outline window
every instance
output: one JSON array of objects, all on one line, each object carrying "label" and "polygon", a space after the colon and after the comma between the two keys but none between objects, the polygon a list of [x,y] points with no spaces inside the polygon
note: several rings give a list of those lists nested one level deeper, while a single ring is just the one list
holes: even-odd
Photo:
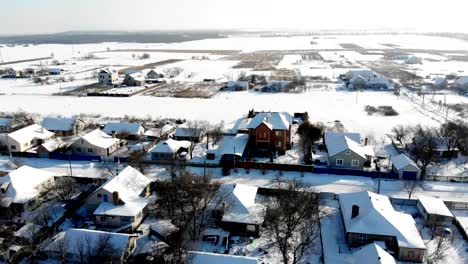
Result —
[{"label": "window", "polygon": [[15,145],[11,145],[10,148],[14,150],[16,149],[16,146]]},{"label": "window", "polygon": [[98,199],[99,198],[102,198],[102,194],[97,194]]},{"label": "window", "polygon": [[91,148],[89,148],[87,149],[88,153],[92,153],[93,151],[93,149]]},{"label": "window", "polygon": [[352,160],[351,165],[351,166],[356,167],[360,166],[359,165],[359,160]]},{"label": "window", "polygon": [[275,135],[277,136],[281,136],[281,131],[275,131]]},{"label": "window", "polygon": [[79,148],[75,148],[76,153],[77,152],[81,152],[81,149]]},{"label": "window", "polygon": [[282,142],[281,141],[277,141],[276,144],[277,147],[281,147],[282,146]]},{"label": "window", "polygon": [[255,225],[247,225],[246,228],[247,231],[254,232],[256,231]]},{"label": "window", "polygon": [[409,257],[414,257],[414,252],[413,251],[409,251],[408,254]]},{"label": "window", "polygon": [[125,223],[129,223],[132,222],[132,218],[130,217],[121,217],[121,222]]},{"label": "window", "polygon": [[344,153],[347,155],[350,155],[351,153],[352,152],[348,150]]},{"label": "window", "polygon": [[339,166],[343,166],[343,159],[337,159],[336,161],[336,165]]}]

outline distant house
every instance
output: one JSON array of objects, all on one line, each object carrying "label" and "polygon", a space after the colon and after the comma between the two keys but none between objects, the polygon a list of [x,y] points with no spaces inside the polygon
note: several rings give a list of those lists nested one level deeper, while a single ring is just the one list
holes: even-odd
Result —
[{"label": "distant house", "polygon": [[398,260],[412,262],[422,262],[426,251],[425,244],[420,235],[412,216],[408,214],[395,211],[388,197],[370,192],[360,192],[356,193],[339,194],[339,199],[340,207],[345,230],[345,236],[348,243],[351,247],[360,247],[376,241],[384,241],[387,248],[395,252]]},{"label": "distant house", "polygon": [[127,86],[144,86],[145,84],[145,78],[144,74],[140,71],[132,73],[128,74],[127,73],[124,79],[123,84]]},{"label": "distant house", "polygon": [[110,135],[114,135],[119,138],[126,139],[130,139],[134,140],[144,135],[145,130],[143,126],[137,123],[119,122],[111,122],[106,124],[105,128],[102,130],[106,133]]},{"label": "distant house", "polygon": [[61,68],[48,68],[47,71],[48,74],[51,75],[60,75],[65,71]]},{"label": "distant house", "polygon": [[260,263],[257,258],[241,256],[225,254],[221,254],[205,252],[201,252],[189,251],[188,253],[188,257],[190,260],[190,264],[258,264]]},{"label": "distant house", "polygon": [[144,70],[143,73],[144,74],[146,83],[156,83],[160,82],[163,77],[164,79],[164,74],[156,71],[157,70],[151,69],[147,69],[149,70]]},{"label": "distant house", "polygon": [[418,211],[420,212],[424,219],[427,226],[450,226],[454,218],[453,214],[451,212],[447,207],[443,201],[437,198],[429,196],[419,196],[417,204]]},{"label": "distant house", "polygon": [[285,152],[291,148],[291,128],[293,117],[289,113],[283,112],[262,112],[256,114],[250,121],[247,127],[249,131],[250,144],[258,154],[263,153],[269,155],[273,152],[277,152],[279,154],[285,154]]},{"label": "distant house", "polygon": [[191,141],[195,143],[199,143],[202,139],[204,135],[204,133],[202,129],[197,128],[177,127],[174,134],[174,139],[177,140],[182,140]]},{"label": "distant house", "polygon": [[392,255],[389,254],[385,249],[385,243],[381,242],[373,242],[363,247],[357,251],[352,254],[350,264],[396,264],[396,262]]},{"label": "distant house", "polygon": [[348,133],[328,132],[324,132],[324,143],[326,146],[328,153],[328,166],[332,168],[350,169],[363,170],[365,163],[370,162],[372,157],[375,156],[372,147],[361,144],[361,138],[359,133]]},{"label": "distant house", "polygon": [[225,202],[226,206],[221,221],[221,227],[224,229],[229,231],[234,234],[259,237],[260,233],[260,227],[263,223],[264,219],[264,213],[265,209],[264,206],[256,202],[256,198],[258,187],[250,186],[242,184],[236,184],[231,194],[227,197]]},{"label": "distant house", "polygon": [[145,176],[134,168],[128,166],[116,176],[109,180],[98,189],[86,200],[85,205],[88,212],[93,212],[97,225],[105,227],[120,227],[128,225],[129,227],[136,228],[141,222],[147,213],[146,208],[149,202],[149,198],[143,197],[147,188],[151,181]]},{"label": "distant house", "polygon": [[420,64],[422,61],[422,59],[418,57],[414,56],[410,56],[404,60],[406,64]]},{"label": "distant house", "polygon": [[147,139],[150,140],[162,139],[164,140],[168,139],[171,134],[175,131],[175,127],[169,124],[167,124],[162,127],[157,129],[150,129],[146,131],[145,132],[144,134]]},{"label": "distant house", "polygon": [[448,82],[446,78],[439,77],[435,77],[425,82],[426,87],[428,87],[432,89],[439,90],[447,89],[448,85]]},{"label": "distant house", "polygon": [[247,81],[230,81],[226,83],[225,91],[245,91],[249,90],[250,86],[250,83]]},{"label": "distant house", "polygon": [[7,175],[0,177],[0,205],[4,210],[7,209],[14,213],[14,212],[18,213],[35,207],[42,187],[54,182],[54,174],[50,172],[26,166],[21,167],[8,173]]},{"label": "distant house", "polygon": [[149,151],[152,160],[173,160],[178,158],[185,157],[192,143],[189,141],[179,141],[171,139],[166,140],[158,142],[158,144]]},{"label": "distant house", "polygon": [[404,154],[399,154],[399,155],[391,158],[392,168],[392,170],[398,173],[399,175],[399,179],[410,180],[420,180],[421,170],[417,164],[410,158]]},{"label": "distant house", "polygon": [[96,129],[81,137],[77,140],[71,145],[71,149],[74,154],[85,155],[108,156],[112,153],[116,151],[119,147],[120,140],[109,135],[105,133],[99,129]]},{"label": "distant house", "polygon": [[8,134],[8,140],[9,148],[11,152],[23,152],[34,147],[42,144],[47,142],[53,138],[54,133],[49,131],[41,126],[37,124],[33,124],[31,125]]},{"label": "distant house", "polygon": [[371,70],[361,69],[358,69],[354,70],[349,70],[346,74],[346,79],[350,80],[354,77],[356,76],[360,76],[365,79],[373,78],[378,76],[375,72]]},{"label": "distant house", "polygon": [[460,90],[461,91],[468,93],[468,76],[463,76],[461,77],[460,77],[455,81],[454,86],[455,88]]},{"label": "distant house", "polygon": [[[136,237],[128,234],[116,233],[102,231],[83,229],[76,229],[72,228],[61,232],[54,236],[51,243],[46,245],[42,250],[47,256],[53,260],[61,260],[64,255],[66,263],[80,263],[83,257],[94,254],[99,255],[93,259],[99,263],[123,263],[124,261],[131,252]],[[91,250],[97,250],[100,252],[88,252]]]},{"label": "distant house", "polygon": [[55,133],[56,136],[71,136],[75,134],[76,134],[84,129],[85,123],[79,119],[73,118],[59,118],[47,117],[43,119],[42,126],[46,129],[50,131]]},{"label": "distant house", "polygon": [[117,71],[113,69],[109,68],[105,69],[101,69],[99,73],[99,84],[102,85],[110,85],[110,86],[118,84],[119,80],[119,76]]},{"label": "distant house", "polygon": [[262,92],[272,92],[274,93],[283,92],[287,91],[287,87],[288,89],[291,83],[290,81],[270,81],[262,88]]},{"label": "distant house", "polygon": [[388,80],[389,79],[380,76],[366,77],[364,77],[360,75],[354,75],[349,81],[347,86],[353,89],[374,89],[379,90],[377,89],[383,90],[390,89],[393,87],[392,86]]},{"label": "distant house", "polygon": [[3,78],[19,78],[23,76],[23,71],[19,70],[20,69],[10,68],[6,68],[2,77]]}]

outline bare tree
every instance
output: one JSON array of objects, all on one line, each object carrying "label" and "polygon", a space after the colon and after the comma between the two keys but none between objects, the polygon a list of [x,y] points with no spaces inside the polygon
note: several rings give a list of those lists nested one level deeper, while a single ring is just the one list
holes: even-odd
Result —
[{"label": "bare tree", "polygon": [[434,130],[430,128],[425,128],[419,125],[414,128],[414,136],[413,143],[411,146],[411,153],[415,158],[417,162],[420,162],[421,166],[421,174],[425,176],[426,172],[427,166],[434,161],[436,157],[437,139],[436,135]]},{"label": "bare tree", "polygon": [[412,194],[418,189],[416,188],[420,186],[420,182],[415,180],[404,180],[402,183],[404,189],[408,195],[408,199],[411,199],[412,195]]},{"label": "bare tree", "polygon": [[192,143],[189,148],[189,152],[191,160],[193,157],[193,151],[196,145],[195,146],[195,141],[197,141],[201,134],[202,133],[203,123],[202,121],[192,120],[194,121],[187,121],[186,123],[186,127],[187,135],[190,139],[192,142]]},{"label": "bare tree", "polygon": [[450,243],[448,239],[442,236],[438,236],[433,240],[432,240],[427,243],[435,242],[435,247],[427,247],[429,251],[426,251],[426,262],[429,264],[443,263],[448,254],[447,252],[450,247]]},{"label": "bare tree", "polygon": [[307,189],[300,181],[295,180],[287,182],[278,181],[278,194],[273,197],[268,203],[264,224],[273,241],[274,246],[278,248],[281,253],[283,259],[283,263],[287,264],[291,263],[295,264],[300,262],[304,256],[304,253],[314,245],[316,239],[319,235],[319,221],[320,213],[316,194]]},{"label": "bare tree", "polygon": [[68,201],[79,191],[79,185],[74,178],[66,176],[62,176],[64,177],[59,177],[49,184],[43,185],[40,191],[43,194],[42,197],[49,201],[49,200]]},{"label": "bare tree", "polygon": [[128,158],[128,164],[133,167],[137,169],[142,173],[144,174],[146,169],[148,168],[148,164],[145,159],[146,155],[146,152],[142,150],[137,150],[139,151],[135,151],[131,152]]},{"label": "bare tree", "polygon": [[320,124],[313,124],[306,119],[298,128],[297,133],[300,138],[300,147],[304,156],[304,160],[307,164],[312,162],[312,148],[313,144],[321,138],[323,133],[324,127]]},{"label": "bare tree", "polygon": [[393,135],[398,142],[403,145],[404,144],[404,140],[408,137],[411,131],[409,128],[409,127],[402,125],[398,125],[394,127],[393,127],[391,131]]}]

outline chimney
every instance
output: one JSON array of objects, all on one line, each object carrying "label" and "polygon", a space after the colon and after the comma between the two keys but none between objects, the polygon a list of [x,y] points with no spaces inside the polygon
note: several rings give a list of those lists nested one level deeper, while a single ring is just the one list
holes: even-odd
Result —
[{"label": "chimney", "polygon": [[8,189],[11,184],[11,183],[12,182],[8,181],[0,185],[0,189],[1,193],[6,193]]},{"label": "chimney", "polygon": [[111,131],[112,137],[115,138],[116,136],[116,132],[115,131]]},{"label": "chimney", "polygon": [[359,214],[359,206],[357,205],[353,205],[352,208],[352,213],[351,218],[354,218],[358,216]]},{"label": "chimney", "polygon": [[367,136],[364,140],[364,146],[367,146],[368,144],[368,140]]},{"label": "chimney", "polygon": [[113,203],[116,205],[119,205],[119,193],[116,191],[115,190],[112,194],[113,199]]}]

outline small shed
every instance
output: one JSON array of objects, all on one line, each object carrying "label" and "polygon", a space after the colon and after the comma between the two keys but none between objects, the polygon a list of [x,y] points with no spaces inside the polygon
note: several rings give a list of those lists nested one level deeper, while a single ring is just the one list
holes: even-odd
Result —
[{"label": "small shed", "polygon": [[417,207],[419,211],[422,215],[425,220],[427,226],[448,226],[452,223],[454,216],[448,208],[443,201],[437,198],[429,196],[420,196],[418,198]]},{"label": "small shed", "polygon": [[396,156],[391,158],[392,168],[392,170],[398,173],[399,175],[399,179],[408,180],[420,180],[421,170],[415,162],[406,155],[404,154],[400,154]]}]

